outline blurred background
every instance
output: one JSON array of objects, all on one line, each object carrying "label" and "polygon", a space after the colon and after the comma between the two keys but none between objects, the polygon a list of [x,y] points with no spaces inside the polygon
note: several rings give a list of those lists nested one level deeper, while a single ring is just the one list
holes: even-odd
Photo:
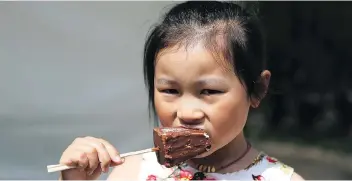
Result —
[{"label": "blurred background", "polygon": [[[149,147],[152,143],[150,132],[152,128],[148,119],[147,95],[143,84],[142,65],[142,57],[143,43],[150,28],[169,7],[177,2],[169,1],[139,2],[0,2],[0,179],[58,179],[58,173],[48,174],[46,168],[47,164],[56,164],[65,148],[72,142],[75,137],[88,135],[107,139],[123,152],[132,151]],[[259,109],[251,111],[246,131],[256,146],[292,166],[306,179],[352,179],[352,84],[350,80],[351,56],[351,33],[352,4],[348,2],[242,2],[242,4],[260,15],[264,24],[268,42],[268,66],[273,74],[270,93]]]}]

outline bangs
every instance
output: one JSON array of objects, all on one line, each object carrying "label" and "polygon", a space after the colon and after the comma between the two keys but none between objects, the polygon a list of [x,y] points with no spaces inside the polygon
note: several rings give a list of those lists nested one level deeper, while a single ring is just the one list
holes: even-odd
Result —
[{"label": "bangs", "polygon": [[[226,71],[231,71],[237,73],[234,71],[235,67],[235,53],[236,49],[245,49],[246,41],[246,34],[245,30],[241,25],[241,21],[240,20],[236,21],[218,21],[205,26],[203,25],[185,25],[181,28],[179,27],[173,31],[169,31],[163,35],[165,38],[161,45],[163,45],[156,54],[155,61],[157,61],[160,56],[166,53],[179,50],[180,48],[184,48],[186,51],[191,48],[199,44],[201,44],[211,53],[218,64]],[[173,29],[173,26],[168,28]]]}]

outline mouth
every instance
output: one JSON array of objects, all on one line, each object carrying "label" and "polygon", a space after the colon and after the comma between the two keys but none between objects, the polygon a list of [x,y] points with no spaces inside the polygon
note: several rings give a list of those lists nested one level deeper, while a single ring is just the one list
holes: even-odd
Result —
[{"label": "mouth", "polygon": [[194,129],[205,130],[204,126],[199,126],[185,125],[181,125],[180,127],[188,129]]}]

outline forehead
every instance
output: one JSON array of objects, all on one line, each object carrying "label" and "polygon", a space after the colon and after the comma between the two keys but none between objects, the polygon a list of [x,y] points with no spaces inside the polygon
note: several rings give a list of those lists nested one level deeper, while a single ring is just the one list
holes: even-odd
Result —
[{"label": "forehead", "polygon": [[187,73],[196,72],[200,74],[203,73],[218,73],[225,74],[232,73],[233,71],[232,65],[226,60],[218,53],[210,51],[204,47],[201,43],[191,46],[186,47],[184,46],[176,46],[169,48],[163,49],[158,55],[156,59],[156,72],[166,72],[170,73],[180,71],[187,71]]}]

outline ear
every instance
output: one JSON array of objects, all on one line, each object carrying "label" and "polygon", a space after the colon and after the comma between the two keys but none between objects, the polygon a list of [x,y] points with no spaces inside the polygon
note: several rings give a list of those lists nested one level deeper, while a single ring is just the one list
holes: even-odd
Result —
[{"label": "ear", "polygon": [[259,97],[253,96],[251,96],[251,105],[254,109],[255,108],[259,107],[259,105],[262,99],[266,96],[270,82],[271,74],[269,70],[264,70],[261,74],[256,83],[255,81],[254,90],[257,92]]}]

